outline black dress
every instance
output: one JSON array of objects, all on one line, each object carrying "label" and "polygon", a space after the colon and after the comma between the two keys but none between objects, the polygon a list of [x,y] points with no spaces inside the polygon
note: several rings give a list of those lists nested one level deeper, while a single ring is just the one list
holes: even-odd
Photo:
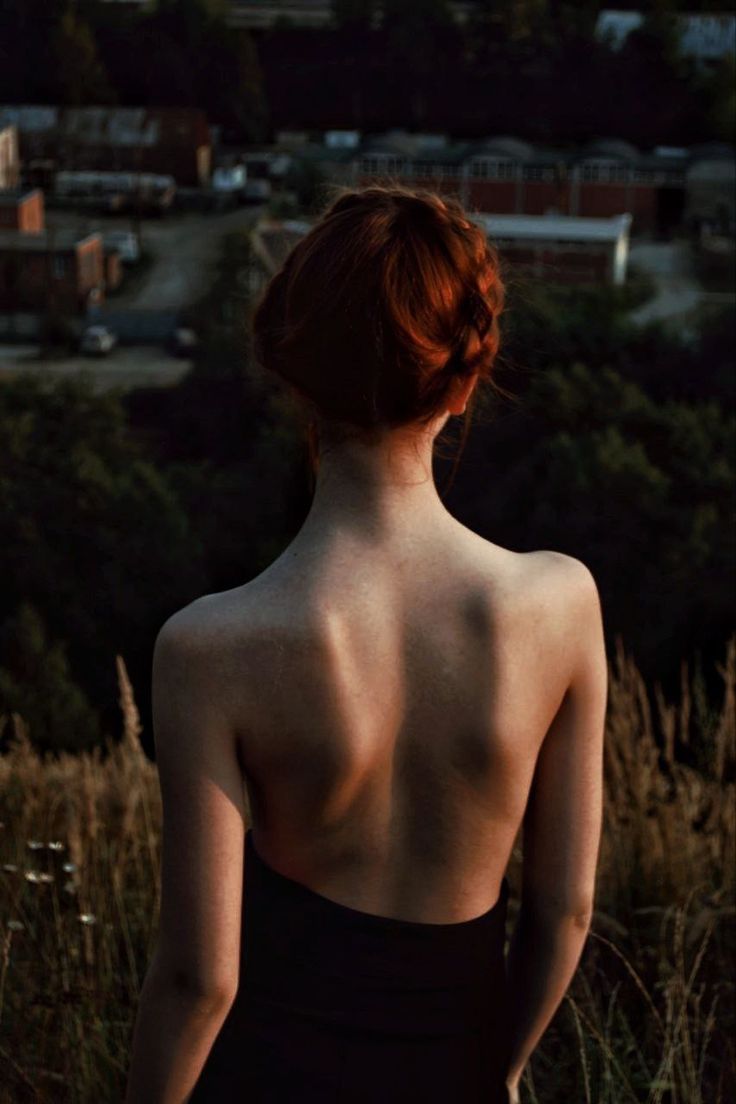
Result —
[{"label": "black dress", "polygon": [[504,940],[509,884],[505,876],[497,903],[486,913],[468,921],[440,924],[414,922],[367,913],[339,904],[271,868],[257,853],[249,830],[246,839],[241,978],[239,991],[208,1056],[190,1100],[191,1104],[402,1104],[413,1101],[442,1104],[507,1104],[504,1080],[510,1045]]}]

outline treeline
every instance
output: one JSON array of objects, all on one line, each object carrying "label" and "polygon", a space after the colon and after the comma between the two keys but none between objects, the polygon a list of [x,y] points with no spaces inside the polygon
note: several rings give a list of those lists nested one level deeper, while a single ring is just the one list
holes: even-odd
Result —
[{"label": "treeline", "polygon": [[[594,28],[603,0],[477,0],[466,24],[457,23],[447,0],[333,0],[330,28],[293,28],[285,17],[265,31],[234,30],[227,24],[227,0],[159,0],[139,10],[95,0],[0,0],[0,102],[200,106],[231,142],[265,141],[280,127],[350,127],[375,131],[394,126],[449,131],[458,138],[507,131],[533,141],[574,142],[601,135],[617,135],[644,146],[662,143],[688,144],[712,139],[733,142],[736,98],[733,57],[726,58],[711,72],[699,72],[693,62],[680,56],[673,16],[700,7],[671,0],[641,5],[647,19],[618,52],[595,39]],[[728,5],[715,2],[706,6],[707,11],[731,11]]]},{"label": "treeline", "polygon": [[337,27],[331,31],[274,28],[258,42],[267,98],[274,125],[353,127],[371,131],[401,124],[411,129],[444,130],[459,138],[506,132],[538,142],[577,142],[612,134],[643,146],[666,143],[686,145],[711,139],[733,142],[735,109],[733,58],[725,61],[709,74],[699,73],[692,62],[680,56],[673,19],[677,6],[664,0],[648,13],[643,26],[631,34],[619,52],[596,40],[594,29],[602,3],[595,0],[567,4],[558,0],[478,0],[466,25],[455,23],[447,0],[387,0],[379,26],[372,23],[373,0],[335,0]]},{"label": "treeline", "polygon": [[[27,719],[35,745],[43,749],[88,747],[119,728],[115,654],[123,655],[138,697],[150,750],[150,666],[155,635],[168,615],[197,596],[246,583],[273,560],[300,527],[309,506],[311,487],[304,437],[282,390],[248,361],[248,304],[240,277],[251,261],[246,235],[229,236],[214,286],[192,315],[205,340],[194,370],[176,387],[97,396],[83,381],[45,382],[32,376],[3,380],[0,401],[0,715],[15,711]],[[599,583],[609,650],[619,635],[646,677],[678,696],[681,660],[688,660],[691,674],[712,680],[735,624],[733,489],[736,473],[732,311],[710,309],[689,339],[655,325],[639,330],[626,321],[633,288],[570,289],[532,286],[511,277],[497,375],[512,399],[489,398],[480,406],[453,485],[444,498],[452,513],[486,538],[519,551],[551,547],[587,562]],[[452,440],[443,442],[436,466],[437,487],[444,494],[456,449]],[[707,686],[698,713],[709,723]]]}]

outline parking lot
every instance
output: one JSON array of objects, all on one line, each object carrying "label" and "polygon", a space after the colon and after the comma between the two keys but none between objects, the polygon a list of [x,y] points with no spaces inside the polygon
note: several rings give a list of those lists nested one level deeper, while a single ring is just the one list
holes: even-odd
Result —
[{"label": "parking lot", "polygon": [[97,358],[76,355],[59,359],[39,359],[37,345],[8,345],[0,343],[0,380],[18,375],[25,372],[51,378],[72,377],[83,373],[92,378],[96,392],[119,388],[126,390],[149,386],[170,386],[179,382],[191,367],[191,361],[170,356],[159,345],[118,346],[109,356]]}]

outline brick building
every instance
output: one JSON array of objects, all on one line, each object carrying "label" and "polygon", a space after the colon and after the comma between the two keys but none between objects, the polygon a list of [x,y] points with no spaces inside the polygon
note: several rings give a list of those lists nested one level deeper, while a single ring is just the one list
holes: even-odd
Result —
[{"label": "brick building", "polygon": [[[632,215],[631,232],[666,236],[702,217],[703,206],[711,205],[720,222],[729,223],[733,233],[733,205],[725,195],[728,182],[733,180],[736,151],[728,144],[710,143],[688,148],[658,146],[644,153],[626,141],[602,138],[577,148],[536,146],[509,135],[471,141],[451,142],[445,135],[394,130],[385,134],[364,136],[357,150],[309,140],[283,150],[293,159],[315,163],[327,179],[358,187],[386,180],[458,196],[470,210],[496,214],[531,215],[555,214],[587,218],[607,218],[625,213]],[[711,162],[707,169],[700,169],[703,161]],[[693,189],[697,189],[697,202],[693,201]]]},{"label": "brick building", "polygon": [[105,264],[102,237],[97,233],[81,236],[70,231],[46,230],[36,233],[26,233],[14,230],[0,230],[0,312],[43,312],[53,309],[66,314],[82,314],[91,302],[99,301],[104,295]]},{"label": "brick building", "polygon": [[212,137],[205,113],[200,109],[156,107],[68,107],[25,105],[0,105],[0,127],[11,125],[17,128],[20,154],[25,178],[35,179],[34,173],[43,172],[46,181],[58,170],[91,170],[128,171],[172,175],[179,184],[194,186],[206,185],[211,177]]},{"label": "brick building", "polygon": [[0,190],[0,230],[7,229],[21,231],[25,233],[37,233],[44,229],[45,219],[44,196],[42,190],[38,188],[26,189],[14,189]]},{"label": "brick building", "polygon": [[536,279],[562,284],[619,285],[625,283],[628,259],[631,214],[625,213],[606,218],[561,216],[557,215],[475,215],[474,220],[483,227],[488,237],[498,248],[504,260],[512,263],[517,270]]}]

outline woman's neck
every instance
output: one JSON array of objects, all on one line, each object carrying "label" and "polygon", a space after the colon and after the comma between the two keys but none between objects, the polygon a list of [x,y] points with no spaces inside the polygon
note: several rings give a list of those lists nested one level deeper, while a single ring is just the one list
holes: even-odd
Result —
[{"label": "woman's neck", "polygon": [[391,430],[376,444],[368,445],[353,439],[324,447],[320,452],[314,495],[310,510],[299,535],[304,537],[329,532],[353,533],[357,538],[377,540],[406,533],[414,535],[451,518],[440,498],[433,478],[432,461],[434,440],[446,416],[424,431]]}]

